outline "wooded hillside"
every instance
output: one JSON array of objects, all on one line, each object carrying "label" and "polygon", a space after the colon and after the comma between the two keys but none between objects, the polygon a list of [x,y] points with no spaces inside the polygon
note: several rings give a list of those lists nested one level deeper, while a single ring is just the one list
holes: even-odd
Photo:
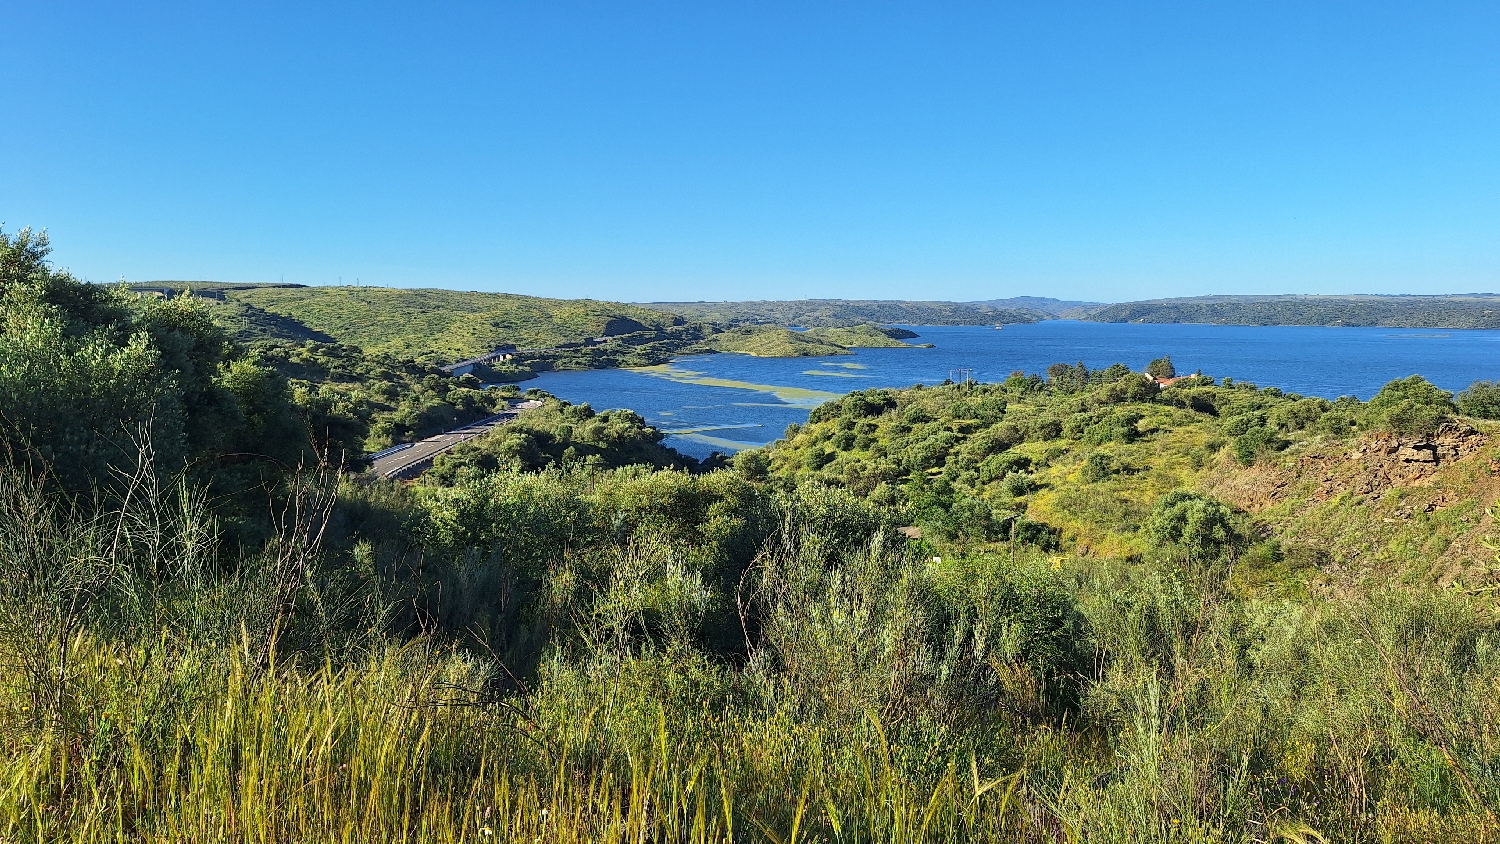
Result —
[{"label": "wooded hillside", "polygon": [[1043,311],[1018,308],[999,308],[987,304],[925,301],[810,299],[806,300],[727,302],[673,302],[645,303],[643,307],[680,315],[688,319],[724,323],[749,323],[804,327],[839,327],[863,324],[962,325],[981,325],[1031,323],[1051,317]]},{"label": "wooded hillside", "polygon": [[1500,296],[1475,294],[1444,296],[1212,296],[1132,302],[1106,306],[1088,314],[1085,319],[1104,322],[1195,323],[1250,325],[1367,326],[1426,328],[1500,328]]}]

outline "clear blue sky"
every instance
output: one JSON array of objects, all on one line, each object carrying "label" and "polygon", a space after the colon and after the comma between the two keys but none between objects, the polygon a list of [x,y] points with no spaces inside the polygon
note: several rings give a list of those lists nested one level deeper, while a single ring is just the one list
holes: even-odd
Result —
[{"label": "clear blue sky", "polygon": [[1500,289],[1500,4],[1268,2],[1018,3],[403,3],[22,3],[5,5],[0,53],[7,103],[0,121],[0,222],[50,229],[58,263],[89,279],[221,279],[434,286],[629,300],[836,297],[981,299],[1026,294],[1112,301],[1197,293],[1486,291]]}]

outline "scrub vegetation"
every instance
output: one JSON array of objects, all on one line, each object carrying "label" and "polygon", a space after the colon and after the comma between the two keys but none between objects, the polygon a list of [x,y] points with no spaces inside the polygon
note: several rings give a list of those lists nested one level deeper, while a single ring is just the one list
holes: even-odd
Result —
[{"label": "scrub vegetation", "polygon": [[655,469],[697,469],[700,462],[659,444],[665,436],[633,411],[620,409],[597,413],[587,404],[574,405],[533,390],[527,396],[540,399],[543,406],[525,411],[515,421],[497,427],[487,436],[464,443],[439,457],[425,478],[426,482],[451,486],[501,471],[533,471],[549,468],[576,467],[595,469],[646,466]]},{"label": "scrub vegetation", "polygon": [[418,359],[460,360],[483,354],[500,345],[511,344],[521,348],[547,348],[581,340],[671,326],[673,317],[635,306],[586,300],[558,300],[507,294],[443,290],[360,287],[288,288],[265,286],[227,292],[226,298],[294,319],[309,329],[372,352],[385,352]]},{"label": "scrub vegetation", "polygon": [[134,285],[137,291],[171,290],[176,299],[195,299],[208,306],[206,312],[236,342],[248,346],[324,349],[341,346],[373,356],[436,365],[480,356],[507,344],[518,348],[509,360],[491,363],[478,372],[488,381],[521,381],[538,371],[661,365],[682,354],[733,352],[768,357],[846,355],[853,347],[907,347],[900,339],[916,336],[910,332],[858,322],[797,332],[769,324],[727,325],[686,319],[639,306],[584,300],[556,300],[507,294],[382,288],[163,282]]},{"label": "scrub vegetation", "polygon": [[309,342],[298,344],[265,344],[254,347],[253,358],[287,380],[292,399],[320,440],[353,458],[400,443],[414,441],[494,415],[505,408],[516,390],[486,390],[476,376],[451,377],[436,366],[388,355],[368,355],[357,347]]},{"label": "scrub vegetation", "polygon": [[[1493,841],[1500,837],[1500,577],[1491,548],[1500,483],[1493,383],[1451,396],[1416,376],[1391,383],[1369,402],[1298,397],[1240,382],[1065,365],[991,384],[962,383],[856,393],[827,403],[775,445],[708,467],[674,456],[636,414],[569,405],[533,391],[544,406],[447,456],[414,483],[375,481],[333,458],[328,443],[370,439],[381,422],[439,399],[456,409],[472,387],[397,358],[316,342],[256,353],[228,340],[200,301],[146,301],[50,270],[45,239],[26,230],[0,239],[0,434],[0,772],[0,841],[96,841],[909,841]],[[335,437],[332,415],[355,427]]]},{"label": "scrub vegetation", "polygon": [[778,328],[758,327],[731,328],[712,336],[708,344],[712,350],[746,354],[763,357],[804,357],[838,355],[849,355],[849,348],[868,347],[906,348],[912,346],[896,336],[914,337],[911,332],[897,329],[882,329],[873,325],[859,325],[849,327],[815,328],[798,331]]}]

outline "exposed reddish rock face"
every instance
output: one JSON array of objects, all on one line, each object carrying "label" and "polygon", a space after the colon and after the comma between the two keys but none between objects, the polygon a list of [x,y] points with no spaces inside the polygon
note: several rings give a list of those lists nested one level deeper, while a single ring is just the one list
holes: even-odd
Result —
[{"label": "exposed reddish rock face", "polygon": [[[1393,434],[1381,433],[1359,442],[1345,459],[1357,463],[1358,469],[1351,485],[1343,487],[1361,494],[1377,494],[1396,485],[1422,485],[1421,481],[1432,475],[1443,465],[1457,461],[1481,448],[1487,439],[1482,433],[1463,423],[1448,422],[1443,424],[1433,436],[1421,439],[1401,438]],[[1322,461],[1339,459],[1309,455],[1299,460],[1298,473],[1302,474]],[[1325,487],[1324,494],[1314,497],[1320,500],[1343,489]],[[1333,477],[1326,477],[1325,482],[1335,481]]]},{"label": "exposed reddish rock face", "polygon": [[[1202,490],[1269,521],[1284,542],[1306,542],[1332,552],[1328,583],[1354,584],[1375,571],[1381,576],[1417,576],[1442,585],[1490,578],[1495,554],[1485,544],[1497,534],[1497,525],[1483,510],[1500,499],[1500,453],[1491,448],[1494,437],[1462,423],[1449,421],[1428,438],[1401,437],[1390,433],[1367,434],[1354,441],[1312,443],[1308,451],[1286,462],[1267,460],[1243,468],[1224,456],[1218,469],[1205,478]],[[1419,572],[1408,570],[1416,556],[1428,562]]]},{"label": "exposed reddish rock face", "polygon": [[1377,499],[1393,487],[1427,487],[1440,469],[1476,452],[1486,444],[1489,437],[1469,426],[1458,422],[1446,422],[1429,438],[1403,438],[1391,433],[1377,433],[1360,439],[1351,446],[1329,446],[1338,450],[1313,451],[1300,457],[1293,466],[1258,465],[1247,469],[1237,469],[1209,484],[1227,501],[1254,512],[1271,506],[1291,495],[1302,495],[1314,502],[1322,502],[1346,492]]},{"label": "exposed reddish rock face", "polygon": [[1391,434],[1379,434],[1357,447],[1351,454],[1350,458],[1364,458],[1368,462],[1408,464],[1408,471],[1422,472],[1424,468],[1428,468],[1459,459],[1476,450],[1483,444],[1485,437],[1474,429],[1461,423],[1447,422],[1430,438],[1403,441]]}]

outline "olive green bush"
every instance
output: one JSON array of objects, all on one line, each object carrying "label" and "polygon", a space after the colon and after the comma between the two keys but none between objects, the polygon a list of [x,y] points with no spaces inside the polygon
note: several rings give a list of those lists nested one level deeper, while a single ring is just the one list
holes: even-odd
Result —
[{"label": "olive green bush", "polygon": [[1436,387],[1418,375],[1393,381],[1381,389],[1366,406],[1362,423],[1366,427],[1384,427],[1398,434],[1412,436],[1426,436],[1432,433],[1457,410],[1451,394]]}]

